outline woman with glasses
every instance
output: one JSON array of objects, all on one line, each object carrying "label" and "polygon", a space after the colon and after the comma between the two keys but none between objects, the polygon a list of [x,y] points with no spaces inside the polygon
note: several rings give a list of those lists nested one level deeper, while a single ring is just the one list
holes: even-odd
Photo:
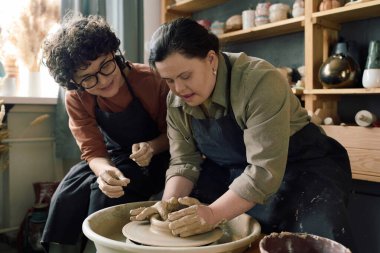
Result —
[{"label": "woman with glasses", "polygon": [[103,18],[96,16],[66,16],[59,30],[49,36],[44,42],[43,48],[44,60],[51,74],[60,85],[67,89],[65,101],[67,112],[69,116],[69,126],[80,148],[82,161],[74,166],[60,183],[53,197],[42,239],[44,247],[52,252],[63,245],[76,245],[80,240],[82,222],[90,214],[103,208],[128,202],[144,201],[162,190],[169,158],[166,131],[166,97],[168,90],[166,84],[145,65],[125,61],[119,50],[120,41]]}]

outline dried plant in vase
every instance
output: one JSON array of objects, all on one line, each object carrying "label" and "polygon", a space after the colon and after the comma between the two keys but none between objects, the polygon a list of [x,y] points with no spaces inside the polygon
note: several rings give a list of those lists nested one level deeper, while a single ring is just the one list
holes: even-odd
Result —
[{"label": "dried plant in vase", "polygon": [[9,40],[16,48],[21,61],[28,67],[29,71],[34,72],[39,71],[41,56],[40,51],[42,42],[45,37],[53,26],[59,22],[60,16],[59,0],[28,0],[25,8],[21,12],[19,16],[11,25],[9,29]]}]

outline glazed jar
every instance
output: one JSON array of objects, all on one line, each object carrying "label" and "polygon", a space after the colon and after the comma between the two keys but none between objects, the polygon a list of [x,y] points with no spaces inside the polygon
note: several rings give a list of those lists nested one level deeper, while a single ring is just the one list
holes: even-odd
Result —
[{"label": "glazed jar", "polygon": [[360,81],[361,73],[360,68],[356,60],[349,54],[348,49],[348,42],[341,42],[336,45],[334,52],[321,66],[319,70],[319,79],[322,84],[325,88],[348,88],[358,86]]},{"label": "glazed jar", "polygon": [[371,41],[369,45],[368,54],[365,69],[363,73],[362,83],[365,88],[373,88],[380,87],[380,41]]}]

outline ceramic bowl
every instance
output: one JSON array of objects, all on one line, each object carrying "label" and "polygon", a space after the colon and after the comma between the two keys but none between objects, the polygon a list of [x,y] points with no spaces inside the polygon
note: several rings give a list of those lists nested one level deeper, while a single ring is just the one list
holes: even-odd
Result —
[{"label": "ceramic bowl", "polygon": [[198,253],[243,253],[249,246],[249,245],[259,238],[260,234],[260,226],[258,222],[246,214],[243,214],[224,224],[222,228],[223,232],[223,237],[214,244],[205,246],[195,247],[163,247],[147,246],[135,244],[126,239],[122,232],[122,228],[128,223],[130,218],[129,211],[142,206],[150,206],[157,202],[151,201],[137,202],[120,205],[103,209],[96,212],[87,217],[83,223],[82,228],[86,237],[93,241],[98,253],[152,253],[167,253],[171,252]]},{"label": "ceramic bowl", "polygon": [[342,245],[332,240],[318,236],[310,234],[300,233],[296,233],[282,232],[280,233],[273,233],[265,237],[261,240],[259,245],[260,253],[304,253],[308,252],[313,253],[351,253],[351,251]]}]

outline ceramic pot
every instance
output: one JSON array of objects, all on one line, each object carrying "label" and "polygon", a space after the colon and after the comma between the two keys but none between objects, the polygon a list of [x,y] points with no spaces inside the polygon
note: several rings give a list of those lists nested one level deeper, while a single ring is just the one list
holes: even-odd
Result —
[{"label": "ceramic pot", "polygon": [[276,3],[278,4],[274,4],[269,7],[269,19],[271,23],[278,21],[287,19],[288,15],[288,12],[290,12],[290,8],[289,5],[281,3]]},{"label": "ceramic pot", "polygon": [[325,88],[348,88],[358,86],[361,77],[361,73],[360,68],[358,64],[354,58],[348,53],[348,47],[346,42],[342,42],[337,44],[335,48],[335,52],[322,64],[319,70],[319,79],[322,84]]},{"label": "ceramic pot", "polygon": [[304,14],[304,1],[302,0],[295,0],[293,4],[292,15],[293,17],[297,17],[305,15]]},{"label": "ceramic pot", "polygon": [[323,11],[339,7],[341,6],[340,2],[337,0],[322,0],[322,1],[319,6],[319,10],[322,11]]},{"label": "ceramic pot", "polygon": [[220,35],[224,33],[224,29],[225,25],[224,22],[216,21],[214,21],[211,25],[210,30],[213,34],[218,35]]},{"label": "ceramic pot", "polygon": [[226,20],[225,27],[225,32],[229,32],[238,30],[242,29],[242,16],[240,15],[234,15],[230,17]]},{"label": "ceramic pot", "polygon": [[254,27],[255,25],[255,10],[249,9],[251,10],[244,10],[242,13],[242,29],[249,29]]},{"label": "ceramic pot", "polygon": [[362,80],[363,86],[367,88],[371,88],[380,87],[380,41],[371,41],[369,45],[368,54],[364,72]]},{"label": "ceramic pot", "polygon": [[315,235],[298,233],[280,232],[282,233],[273,233],[269,235],[264,237],[260,242],[259,247],[261,253],[303,253],[307,252],[320,253],[351,253],[351,251],[342,245],[332,240]]},{"label": "ceramic pot", "polygon": [[201,20],[197,20],[197,23],[203,26],[205,29],[210,30],[211,25],[211,21],[206,19],[199,19]]},{"label": "ceramic pot", "polygon": [[269,12],[270,2],[262,2],[257,4],[255,14],[255,25],[257,26],[269,23],[270,22],[269,17]]}]

